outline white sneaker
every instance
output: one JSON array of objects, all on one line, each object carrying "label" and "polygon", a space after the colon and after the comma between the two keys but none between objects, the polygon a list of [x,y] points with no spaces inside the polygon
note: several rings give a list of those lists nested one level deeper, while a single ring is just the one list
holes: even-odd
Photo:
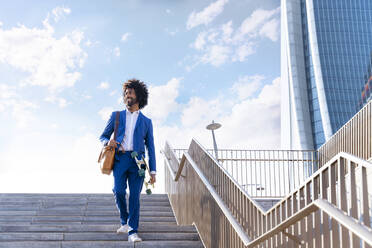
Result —
[{"label": "white sneaker", "polygon": [[128,233],[129,227],[129,225],[128,224],[124,224],[126,225],[122,225],[118,230],[117,228],[117,233]]},{"label": "white sneaker", "polygon": [[142,240],[138,235],[137,233],[134,233],[128,236],[128,241],[131,242],[141,242]]}]

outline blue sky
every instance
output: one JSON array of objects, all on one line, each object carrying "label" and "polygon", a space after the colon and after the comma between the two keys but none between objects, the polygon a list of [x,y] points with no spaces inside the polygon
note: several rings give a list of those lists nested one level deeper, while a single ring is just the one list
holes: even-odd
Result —
[{"label": "blue sky", "polygon": [[153,119],[158,163],[158,192],[162,191],[163,164],[160,150],[167,139],[175,147],[187,147],[194,136],[207,147],[211,147],[211,135],[205,128],[213,119],[223,125],[216,133],[218,144],[220,148],[280,148],[280,16],[279,1],[234,1],[228,0],[206,1],[129,1],[15,1],[3,3],[0,12],[0,121],[0,192],[110,192],[112,182],[110,177],[100,175],[96,161],[100,147],[98,139],[106,123],[108,114],[124,107],[121,98],[121,84],[129,78],[136,77],[146,82],[150,89],[149,105],[142,111]]}]

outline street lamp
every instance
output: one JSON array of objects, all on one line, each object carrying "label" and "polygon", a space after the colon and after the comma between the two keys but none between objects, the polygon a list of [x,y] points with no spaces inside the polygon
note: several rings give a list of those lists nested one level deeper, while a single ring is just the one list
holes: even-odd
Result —
[{"label": "street lamp", "polygon": [[216,142],[214,131],[215,130],[221,127],[221,124],[213,122],[215,121],[213,120],[212,119],[212,123],[206,126],[207,129],[212,131],[213,142],[215,154],[216,160],[218,161],[217,145]]}]

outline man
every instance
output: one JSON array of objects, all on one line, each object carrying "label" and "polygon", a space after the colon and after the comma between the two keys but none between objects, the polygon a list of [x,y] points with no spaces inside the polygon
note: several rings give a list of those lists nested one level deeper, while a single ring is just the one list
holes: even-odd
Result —
[{"label": "man", "polygon": [[[140,109],[144,108],[147,104],[148,96],[148,89],[144,83],[136,79],[131,79],[123,84],[123,94],[126,110],[121,111],[119,121],[116,140],[110,139],[111,135],[114,131],[116,112],[113,112],[104,131],[100,137],[102,143],[116,148],[115,158],[113,170],[114,182],[113,192],[120,215],[121,226],[116,233],[128,233],[128,241],[133,242],[138,242],[142,241],[138,234],[140,206],[140,196],[143,184],[144,177],[140,177],[138,173],[138,167],[136,164],[135,159],[131,157],[131,152],[137,151],[139,160],[145,153],[145,145],[147,149],[149,158],[149,168],[151,172],[151,183],[155,183],[156,179],[156,165],[152,121],[141,113]],[[126,195],[127,181],[129,185],[129,214],[127,210]]]}]

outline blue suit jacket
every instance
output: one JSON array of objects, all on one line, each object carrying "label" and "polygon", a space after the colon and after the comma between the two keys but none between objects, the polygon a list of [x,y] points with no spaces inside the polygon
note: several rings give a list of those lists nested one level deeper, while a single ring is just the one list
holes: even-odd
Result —
[{"label": "blue suit jacket", "polygon": [[[134,131],[133,138],[133,150],[137,152],[139,156],[144,155],[145,157],[145,144],[147,149],[149,157],[149,167],[150,171],[156,171],[156,163],[154,141],[153,136],[153,132],[152,121],[140,112],[138,117]],[[109,140],[111,136],[114,131],[115,121],[116,112],[113,112],[100,138],[101,142],[106,145]],[[120,111],[120,119],[118,127],[116,141],[122,143],[124,138],[126,122],[126,111],[128,110]]]}]

